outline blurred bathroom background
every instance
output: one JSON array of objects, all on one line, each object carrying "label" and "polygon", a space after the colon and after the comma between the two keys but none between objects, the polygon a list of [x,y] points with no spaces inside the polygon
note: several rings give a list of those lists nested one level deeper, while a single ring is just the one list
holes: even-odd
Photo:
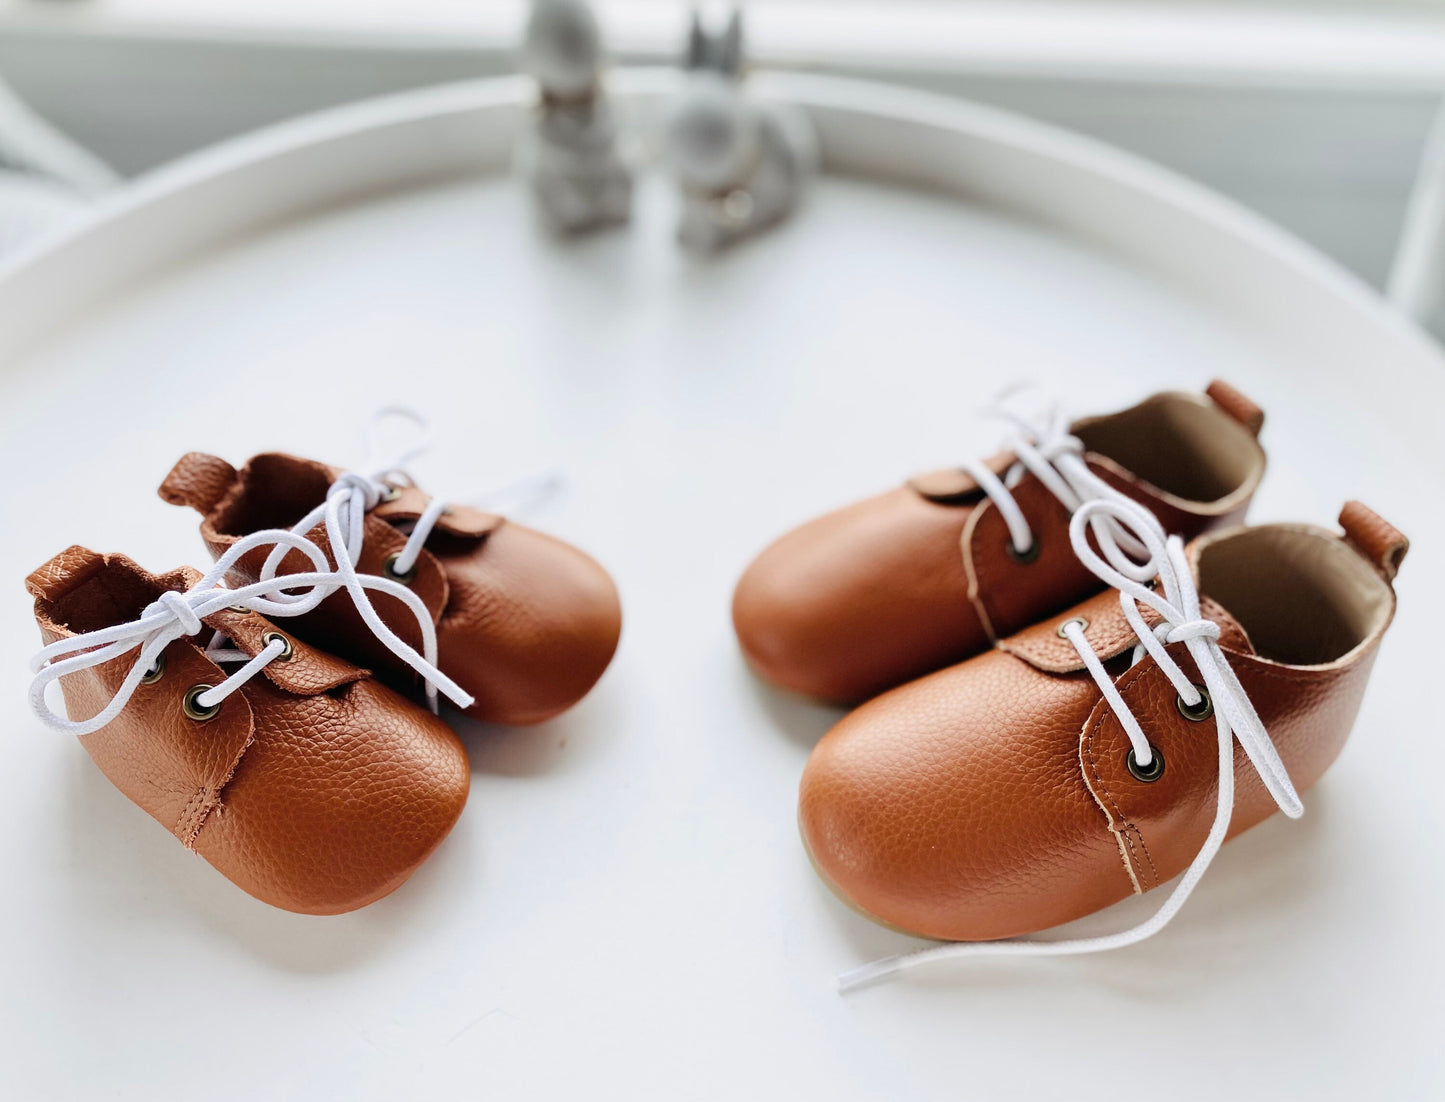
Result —
[{"label": "blurred bathroom background", "polygon": [[[751,0],[745,6],[752,64],[866,77],[968,97],[1085,133],[1164,164],[1244,203],[1302,237],[1408,307],[1421,253],[1436,250],[1445,177],[1445,142],[1433,137],[1445,92],[1445,0]],[[0,72],[15,94],[0,103],[0,251],[23,239],[32,228],[92,201],[115,184],[215,142],[285,118],[388,92],[514,71],[523,0],[0,0]],[[678,54],[690,5],[677,0],[596,0],[613,58],[626,65],[672,63]]]}]

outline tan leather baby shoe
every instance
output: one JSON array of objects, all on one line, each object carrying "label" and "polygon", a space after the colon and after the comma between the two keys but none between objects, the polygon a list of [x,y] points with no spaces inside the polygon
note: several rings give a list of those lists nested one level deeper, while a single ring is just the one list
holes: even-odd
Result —
[{"label": "tan leather baby shoe", "polygon": [[[163,500],[195,508],[202,515],[201,534],[215,556],[249,533],[266,528],[292,528],[317,542],[342,570],[403,582],[424,603],[438,635],[440,668],[474,699],[466,711],[475,718],[507,724],[534,724],[553,717],[576,703],[592,688],[610,662],[620,637],[621,615],[616,588],[604,568],[577,548],[504,518],[463,505],[445,505],[417,489],[397,464],[363,475],[284,454],[258,454],[238,470],[223,459],[192,452],[179,461],[159,489]],[[383,595],[369,604],[338,594],[295,623],[295,631],[317,645],[408,683],[413,676],[365,621],[371,606],[383,624],[413,647],[420,645],[414,618],[400,602]],[[231,582],[242,584],[267,577],[265,553],[242,557]],[[283,574],[307,567],[295,553],[270,566]]]},{"label": "tan leather baby shoe", "polygon": [[[303,642],[258,609],[287,615],[310,600],[304,595],[282,605],[253,590],[229,591],[187,568],[153,576],[129,559],[72,546],[27,578],[45,646],[33,666],[32,705],[49,724],[76,734],[96,764],[120,790],[234,883],[258,899],[289,911],[329,915],[359,908],[397,889],[437,847],[459,817],[469,789],[469,767],[462,747],[445,722],[376,681],[365,671]],[[51,710],[44,691],[58,679],[70,719]]]},{"label": "tan leather baby shoe", "polygon": [[[946,952],[1087,952],[1138,941],[1168,922],[1223,842],[1281,809],[1294,816],[1303,810],[1295,791],[1313,785],[1339,754],[1354,721],[1377,650],[1396,608],[1392,581],[1409,545],[1401,534],[1361,504],[1347,503],[1340,518],[1344,536],[1302,524],[1241,527],[1205,535],[1188,546],[1158,529],[1140,506],[1092,501],[1071,522],[1072,544],[1110,590],[998,643],[994,650],[883,695],[845,718],[817,746],[802,777],[799,813],[804,841],[820,874],[844,899],[875,920],[923,937],[973,942],[1016,937],[1075,919],[1188,872],[1157,916],[1124,934],[1059,943],[1024,941],[948,947]],[[1089,546],[1090,518],[1124,526],[1149,547],[1146,567]],[[899,966],[894,960],[851,978],[868,979]],[[1137,580],[1159,575],[1152,589]]]},{"label": "tan leather baby shoe", "polygon": [[782,687],[827,700],[851,704],[979,652],[1000,639],[1097,591],[1100,582],[1079,564],[1068,545],[1069,516],[1082,501],[1119,493],[1146,504],[1170,531],[1189,537],[1242,519],[1266,466],[1258,441],[1263,412],[1227,384],[1214,381],[1205,395],[1160,393],[1125,411],[1068,423],[1055,412],[1031,422],[1002,410],[1019,428],[1006,450],[992,459],[915,478],[905,485],[816,519],[782,537],[758,556],[739,581],[732,606],[736,632],[747,660],[762,677]]}]

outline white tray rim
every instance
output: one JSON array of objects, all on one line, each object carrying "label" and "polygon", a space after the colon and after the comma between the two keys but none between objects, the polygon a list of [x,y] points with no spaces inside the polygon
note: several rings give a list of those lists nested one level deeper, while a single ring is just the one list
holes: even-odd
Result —
[{"label": "white tray rim", "polygon": [[[874,82],[796,73],[764,73],[752,78],[760,95],[804,108],[818,127],[825,170],[927,188],[987,202],[1079,235],[1236,306],[1314,329],[1322,346],[1379,348],[1383,338],[1397,363],[1424,384],[1445,383],[1445,356],[1431,340],[1361,280],[1292,235],[1229,199],[1156,165],[1088,138],[976,103]],[[288,121],[197,152],[132,182],[86,216],[0,262],[0,352],[13,359],[44,333],[117,291],[220,242],[310,210],[446,177],[506,169],[515,127],[536,99],[533,84],[523,77],[500,77],[446,85],[374,99]],[[683,79],[674,69],[620,69],[609,75],[609,87],[625,109],[656,111]]]}]

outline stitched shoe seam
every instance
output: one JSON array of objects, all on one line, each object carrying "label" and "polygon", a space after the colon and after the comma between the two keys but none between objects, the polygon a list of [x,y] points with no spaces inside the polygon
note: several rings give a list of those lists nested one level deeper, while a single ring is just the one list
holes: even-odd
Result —
[{"label": "stitched shoe seam", "polygon": [[[1106,798],[1112,810],[1111,820],[1116,820],[1121,826],[1110,828],[1126,840],[1130,855],[1134,853],[1134,838],[1138,839],[1152,882],[1148,887],[1156,886],[1159,881],[1158,873],[1143,837],[1137,826],[1126,816],[1114,795],[1099,771],[1093,748],[1094,739],[1110,713],[1106,706],[1085,734],[1085,746],[1092,777]],[[1143,668],[1118,685],[1121,695],[1148,672],[1147,668]],[[1141,885],[1132,868],[1129,875],[1141,892],[1148,889]]]}]

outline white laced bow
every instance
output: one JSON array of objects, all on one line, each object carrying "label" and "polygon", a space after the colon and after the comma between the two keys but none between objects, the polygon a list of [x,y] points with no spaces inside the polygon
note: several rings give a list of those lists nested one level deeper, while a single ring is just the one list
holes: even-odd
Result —
[{"label": "white laced bow", "polygon": [[[430,449],[433,437],[423,416],[406,407],[392,406],[378,410],[365,428],[365,472],[344,471],[330,487],[326,499],[291,529],[303,535],[324,522],[340,567],[354,571],[364,543],[365,514],[415,482],[404,467]],[[432,498],[416,521],[406,543],[389,567],[394,576],[403,577],[411,573],[431,532],[448,507],[442,500]],[[391,418],[410,422],[416,438],[387,454],[378,442],[382,425]],[[268,560],[267,568],[274,571],[286,551],[279,547]]]},{"label": "white laced bow", "polygon": [[[366,514],[404,488],[416,485],[405,467],[431,447],[432,438],[428,423],[419,413],[403,406],[390,406],[377,411],[366,427],[364,472],[344,471],[330,487],[325,500],[293,526],[292,532],[302,536],[323,524],[336,562],[336,575],[370,630],[426,680],[429,701],[435,711],[438,688],[461,707],[469,706],[473,699],[448,678],[435,676],[435,629],[421,599],[405,587],[437,522],[450,508],[440,498],[432,497],[412,526],[403,549],[384,566],[393,584],[386,592],[401,592],[423,628],[426,658],[408,646],[384,623],[364,590],[375,587],[372,576],[359,573],[356,566],[364,547]],[[493,497],[538,496],[556,487],[557,475],[549,473],[498,491]],[[391,418],[409,423],[414,437],[388,454],[379,442],[382,425]],[[262,582],[273,579],[289,549],[279,545],[272,550],[259,574]]]},{"label": "white laced bow", "polygon": [[[1012,491],[1026,474],[1031,472],[1071,515],[1090,500],[1131,501],[1090,469],[1083,457],[1084,444],[1069,431],[1070,423],[1059,405],[1050,403],[1032,417],[1005,404],[1019,391],[1004,391],[994,405],[983,410],[982,414],[1011,422],[1017,431],[1002,445],[1017,458],[1001,478],[979,459],[965,459],[960,465],[995,505],[1008,529],[1011,548],[1016,556],[1027,556],[1035,550],[1035,536]],[[1137,582],[1149,580],[1137,573],[1142,568],[1120,552],[1120,544],[1136,555],[1144,555],[1144,548],[1110,514],[1095,514],[1090,522],[1097,540],[1121,565],[1120,569]]]},{"label": "white laced bow", "polygon": [[[277,529],[257,531],[234,544],[193,588],[184,592],[166,591],[133,621],[63,639],[47,645],[31,661],[30,703],[36,714],[50,726],[80,736],[103,728],[124,709],[144,677],[157,668],[166,647],[175,640],[201,633],[204,618],[229,607],[254,611],[273,620],[302,615],[351,581],[331,568],[322,549],[297,533]],[[45,697],[49,684],[68,674],[105,663],[135,650],[139,653],[110,702],[91,719],[75,721],[55,711]],[[425,678],[433,711],[438,688],[462,708],[472,699],[436,668],[436,634],[424,603],[405,586],[383,577],[355,577],[357,587],[385,592],[403,601],[416,616],[424,638],[424,656],[390,632],[378,633],[385,643]],[[274,638],[254,657],[226,645],[225,636],[215,635],[204,652],[216,663],[244,662],[243,666],[217,685],[195,696],[194,704],[203,709],[213,709],[272,662],[289,653],[290,643]],[[316,569],[231,589],[223,587],[224,578],[244,554],[271,545],[275,553],[302,552]]]},{"label": "white laced bow", "polygon": [[[1128,499],[1087,501],[1076,510],[1069,526],[1072,544],[1081,561],[1102,580],[1118,589],[1124,615],[1137,635],[1133,664],[1149,655],[1172,683],[1185,709],[1203,710],[1204,696],[1164,648],[1167,644],[1183,643],[1198,669],[1213,708],[1218,742],[1218,797],[1214,821],[1202,847],[1159,910],[1135,927],[1115,934],[1055,941],[1027,939],[950,943],[868,964],[839,976],[840,989],[849,990],[929,962],[960,957],[1074,955],[1110,950],[1141,942],[1161,930],[1183,906],[1225,840],[1234,808],[1234,743],[1236,738],[1282,812],[1295,819],[1304,809],[1283,764],[1247,694],[1219,646],[1219,626],[1202,615],[1196,584],[1179,536],[1166,536],[1157,519],[1144,507]],[[1155,750],[1085,636],[1083,621],[1071,619],[1061,627],[1061,633],[1074,646],[1130,740],[1136,766],[1145,770],[1152,764]],[[1101,517],[1127,529],[1149,555],[1142,564],[1127,559],[1117,548],[1104,547],[1102,556],[1088,543],[1089,528]],[[1143,603],[1164,618],[1152,631],[1139,611]],[[1160,579],[1157,591],[1135,579],[1142,570]]]}]

